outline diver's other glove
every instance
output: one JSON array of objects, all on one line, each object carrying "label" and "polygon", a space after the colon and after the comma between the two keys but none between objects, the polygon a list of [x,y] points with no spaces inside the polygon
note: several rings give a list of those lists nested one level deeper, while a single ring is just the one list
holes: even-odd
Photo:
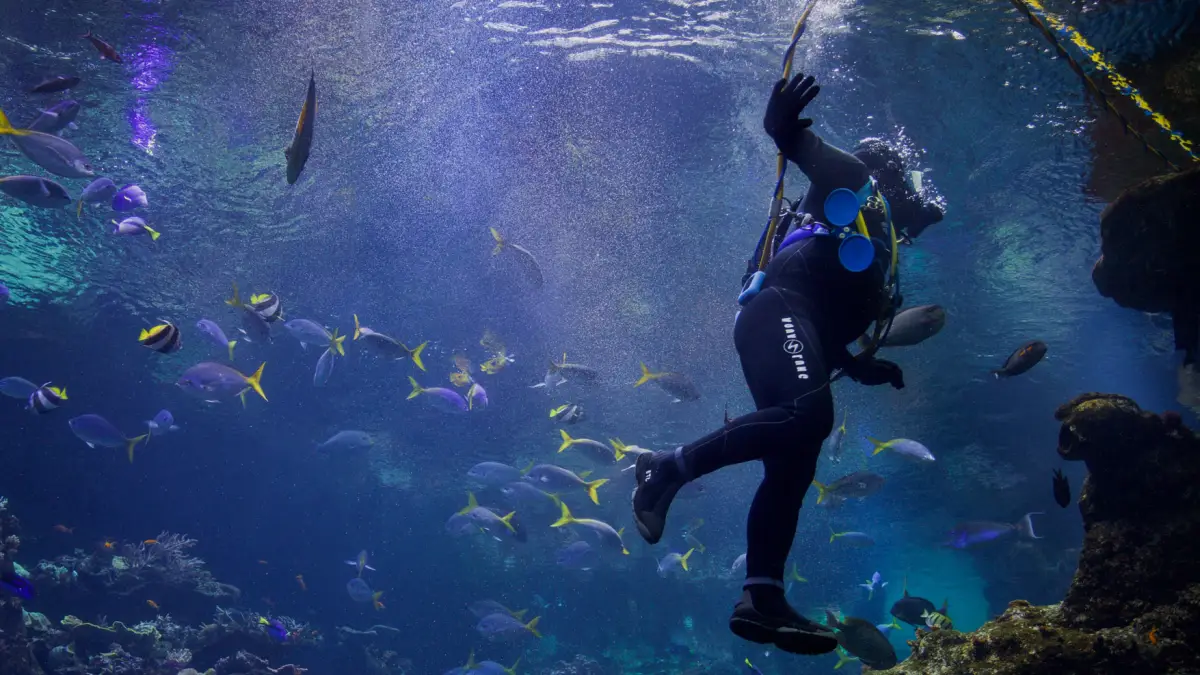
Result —
[{"label": "diver's other glove", "polygon": [[903,371],[896,363],[881,359],[867,358],[865,359],[851,359],[845,370],[847,375],[858,383],[870,386],[889,384],[897,389],[904,389]]},{"label": "diver's other glove", "polygon": [[763,122],[764,130],[774,141],[779,150],[787,157],[793,153],[800,132],[811,126],[814,121],[810,118],[800,118],[801,113],[820,91],[820,87],[815,84],[815,78],[798,73],[790,80],[781,79],[775,83],[769,99]]}]

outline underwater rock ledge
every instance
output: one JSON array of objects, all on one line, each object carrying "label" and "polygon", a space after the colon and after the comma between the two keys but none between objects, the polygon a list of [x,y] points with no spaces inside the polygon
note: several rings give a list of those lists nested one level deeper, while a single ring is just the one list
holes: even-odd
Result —
[{"label": "underwater rock ledge", "polygon": [[972,632],[918,630],[909,660],[881,673],[935,675],[1169,675],[1200,674],[1196,635],[1200,637],[1200,439],[1172,412],[1160,416],[1144,411],[1130,398],[1106,394],[1085,394],[1058,408],[1055,417],[1062,422],[1057,453],[1066,461],[1084,461],[1089,472],[1080,494],[1079,505],[1086,531],[1077,572],[1062,604],[1036,607],[1018,599],[1003,614]]}]

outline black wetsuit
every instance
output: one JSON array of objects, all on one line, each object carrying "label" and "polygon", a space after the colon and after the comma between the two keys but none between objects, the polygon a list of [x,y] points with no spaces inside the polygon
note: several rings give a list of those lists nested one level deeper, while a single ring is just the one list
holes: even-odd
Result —
[{"label": "black wetsuit", "polygon": [[[786,561],[795,535],[801,503],[813,479],[822,444],[834,427],[834,405],[830,387],[831,372],[848,364],[847,345],[866,332],[879,313],[884,297],[884,269],[878,264],[861,273],[848,272],[838,260],[838,239],[816,235],[778,251],[766,269],[762,290],[744,307],[735,326],[734,341],[756,410],[681,449],[691,480],[730,465],[761,459],[765,472],[748,515],[747,578],[783,579]],[[794,153],[788,155],[813,182],[800,210],[824,221],[823,203],[829,192],[842,187],[857,192],[870,180],[867,166],[856,157],[826,143],[809,129],[803,130]],[[873,228],[872,237],[882,240],[883,230]],[[891,255],[882,249],[877,255]]]}]

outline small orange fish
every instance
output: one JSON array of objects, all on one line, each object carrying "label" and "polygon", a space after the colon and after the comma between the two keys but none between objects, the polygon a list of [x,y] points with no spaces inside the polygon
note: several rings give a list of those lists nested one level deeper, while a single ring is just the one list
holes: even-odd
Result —
[{"label": "small orange fish", "polygon": [[380,599],[383,594],[383,591],[375,591],[372,596],[373,605],[375,610],[378,611],[385,609],[385,605],[381,601]]},{"label": "small orange fish", "polygon": [[1148,637],[1149,642],[1153,645],[1158,645],[1157,631],[1157,627],[1153,627],[1149,632]]},{"label": "small orange fish", "polygon": [[106,540],[102,543],[103,549],[110,551],[115,550],[116,542],[112,540]]},{"label": "small orange fish", "polygon": [[151,545],[158,544],[158,541],[155,539],[147,539],[143,541],[143,544],[147,545]]},{"label": "small orange fish", "polygon": [[307,591],[307,587],[302,574],[296,574],[295,578],[299,585],[302,591]]},{"label": "small orange fish", "polygon": [[74,529],[61,524],[57,524],[52,528],[57,532],[68,534],[72,534]]},{"label": "small orange fish", "polygon": [[154,610],[158,611],[160,609],[159,605],[153,600],[149,599],[146,601],[147,605],[154,609]]}]

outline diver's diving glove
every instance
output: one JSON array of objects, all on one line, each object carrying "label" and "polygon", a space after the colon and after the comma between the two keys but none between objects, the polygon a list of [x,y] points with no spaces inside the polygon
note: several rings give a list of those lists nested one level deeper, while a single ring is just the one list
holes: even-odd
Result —
[{"label": "diver's diving glove", "polygon": [[775,83],[769,99],[763,122],[764,130],[775,142],[780,151],[786,156],[795,148],[798,134],[813,124],[813,119],[799,117],[805,108],[821,90],[815,83],[815,78],[798,73],[790,81],[782,79]]},{"label": "diver's diving glove", "polygon": [[889,384],[898,389],[904,389],[903,373],[901,367],[890,361],[872,358],[864,359],[851,359],[845,369],[846,374],[858,383],[870,386]]}]

